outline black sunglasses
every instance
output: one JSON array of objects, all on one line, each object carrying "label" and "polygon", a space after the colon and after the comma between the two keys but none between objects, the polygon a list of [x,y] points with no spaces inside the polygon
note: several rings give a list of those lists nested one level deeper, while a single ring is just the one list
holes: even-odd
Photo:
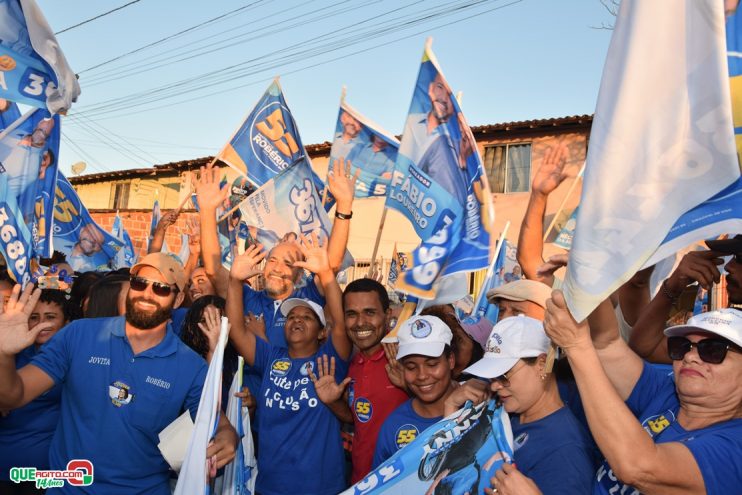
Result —
[{"label": "black sunglasses", "polygon": [[130,286],[132,290],[140,292],[146,290],[147,286],[151,285],[154,294],[161,297],[168,297],[171,293],[175,292],[179,289],[170,286],[170,285],[159,282],[149,280],[141,277],[131,276],[130,279]]},{"label": "black sunglasses", "polygon": [[695,346],[699,356],[702,361],[712,364],[719,364],[723,362],[727,354],[727,351],[731,349],[735,352],[740,352],[739,348],[734,344],[728,341],[722,339],[708,338],[695,343],[684,337],[675,336],[667,338],[668,354],[672,360],[682,360],[685,355]]}]

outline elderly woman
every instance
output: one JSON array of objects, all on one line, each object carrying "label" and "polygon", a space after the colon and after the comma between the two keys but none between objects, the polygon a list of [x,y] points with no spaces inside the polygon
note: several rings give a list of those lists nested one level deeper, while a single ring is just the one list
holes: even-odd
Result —
[{"label": "elderly woman", "polygon": [[731,309],[705,313],[692,317],[687,324],[666,329],[669,354],[673,361],[673,374],[669,375],[642,361],[620,337],[610,305],[604,302],[589,318],[589,322],[576,323],[568,311],[562,292],[556,290],[547,304],[545,328],[552,340],[566,351],[579,388],[590,429],[606,460],[597,471],[593,486],[593,494],[723,494],[740,493],[742,485],[742,339],[742,311]]}]

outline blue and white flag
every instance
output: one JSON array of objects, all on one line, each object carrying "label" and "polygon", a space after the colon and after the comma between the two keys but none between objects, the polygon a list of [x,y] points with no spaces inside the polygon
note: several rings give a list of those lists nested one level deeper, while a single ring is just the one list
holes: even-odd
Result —
[{"label": "blue and white flag", "polygon": [[483,318],[487,319],[491,322],[497,322],[499,315],[499,307],[495,304],[490,304],[486,296],[487,292],[492,289],[498,287],[504,283],[504,274],[506,257],[508,250],[505,245],[508,241],[504,238],[502,246],[498,246],[496,258],[493,260],[493,264],[481,286],[474,304],[474,308],[470,315],[465,316],[460,314],[457,309],[457,314],[462,322],[469,324],[476,324]]},{"label": "blue and white flag", "polygon": [[[155,199],[153,205],[149,234],[147,241],[147,250],[149,253],[149,246],[155,236],[156,228],[162,217],[162,215],[158,199]],[[165,239],[164,238],[161,250],[161,252],[170,253]]]},{"label": "blue and white flag", "polygon": [[122,220],[117,211],[112,228],[111,235],[123,243],[123,248],[120,249],[115,259],[113,268],[116,269],[133,266],[136,262],[137,258],[132,241],[129,234],[125,228]]},{"label": "blue and white flag", "polygon": [[412,269],[404,273],[397,282],[398,290],[429,300],[434,296],[433,284],[437,278],[458,272],[477,270],[488,266],[494,242],[490,231],[494,218],[494,209],[486,174],[472,133],[444,77],[430,46],[427,41],[393,175],[386,205],[399,211],[411,221],[423,244],[414,251]]},{"label": "blue and white flag", "polygon": [[559,233],[554,241],[554,244],[564,249],[569,250],[571,249],[573,239],[576,227],[577,215],[579,208],[575,208],[575,209]]},{"label": "blue and white flag", "polygon": [[180,236],[181,238],[181,245],[180,250],[177,256],[178,258],[184,266],[186,265],[190,256],[190,247],[189,249],[190,235],[182,233]]},{"label": "blue and white flag", "polygon": [[242,385],[244,358],[239,355],[237,371],[230,388],[226,414],[229,421],[235,428],[240,439],[235,455],[235,459],[225,467],[221,490],[216,491],[222,495],[255,495],[255,486],[258,470],[253,439],[250,424],[250,417],[243,405],[241,398],[234,395],[242,390]]},{"label": "blue and white flag", "polygon": [[229,330],[227,317],[222,317],[219,338],[210,361],[199,404],[189,444],[178,478],[174,494],[177,495],[210,494],[211,492],[209,484],[206,453],[208,443],[214,438],[220,417],[220,404],[222,392],[222,376],[224,351],[228,338]]},{"label": "blue and white flag", "polygon": [[76,272],[97,271],[109,271],[112,267],[119,251],[125,248],[124,243],[113,236],[96,224],[72,187],[63,174],[59,172],[57,182],[56,195],[54,205],[54,249],[64,253],[67,261]]},{"label": "blue and white flag", "polygon": [[65,113],[80,94],[80,87],[74,72],[69,66],[51,29],[34,0],[0,0],[0,98],[44,109],[54,114]]},{"label": "blue and white flag", "polygon": [[356,170],[360,170],[355,190],[355,197],[360,198],[376,196],[386,196],[391,177],[395,164],[400,143],[395,137],[365,117],[345,102],[343,95],[338,116],[334,138],[330,153],[330,171],[339,159],[344,159],[351,163],[351,175],[355,174]]},{"label": "blue and white flag", "polygon": [[[251,237],[263,245],[268,252],[278,242],[296,240],[300,234],[308,236],[316,230],[323,245],[329,238],[332,224],[318,197],[308,163],[301,162],[273,178],[248,197],[241,205],[242,219],[247,225]],[[353,265],[352,255],[346,251],[341,270]]]},{"label": "blue and white flag", "polygon": [[416,438],[370,473],[366,477],[344,492],[343,495],[402,494],[448,493],[455,494],[482,494],[485,487],[490,487],[490,479],[504,462],[513,462],[512,433],[507,413],[492,400],[474,407],[469,403],[460,410],[418,434]]},{"label": "blue and white flag", "polygon": [[[726,52],[724,1],[676,1],[670,10],[660,2],[625,0],[621,3],[606,60],[592,128],[576,230],[563,289],[571,313],[579,321],[584,320],[596,306],[647,264],[682,215],[719,193],[739,179],[740,171],[735,143]],[[703,240],[699,222],[696,235],[688,235],[687,240]]]}]

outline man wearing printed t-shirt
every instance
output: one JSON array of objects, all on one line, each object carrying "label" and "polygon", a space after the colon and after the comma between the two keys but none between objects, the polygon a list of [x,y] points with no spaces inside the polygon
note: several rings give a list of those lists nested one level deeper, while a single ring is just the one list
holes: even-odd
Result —
[{"label": "man wearing printed t-shirt", "polygon": [[[158,433],[187,409],[195,418],[207,369],[206,363],[174,334],[168,322],[172,309],[182,302],[186,279],[182,266],[169,254],[152,252],[131,268],[132,278],[126,301],[126,317],[77,320],[63,328],[28,365],[16,371],[14,364],[16,354],[33,343],[35,337],[49,325],[42,322],[29,331],[27,319],[41,293],[28,287],[21,295],[19,286],[15,287],[7,308],[0,318],[0,408],[14,409],[28,403],[57,384],[62,384],[62,405],[60,422],[52,440],[50,455],[50,468],[64,470],[71,459],[87,459],[94,465],[93,484],[84,488],[88,493],[113,494],[147,493],[169,495],[169,468],[158,449]],[[238,439],[233,428],[222,417],[214,443],[207,451],[207,457],[216,456],[216,464],[219,468],[232,460]],[[80,493],[80,488],[66,483],[59,493]]]}]

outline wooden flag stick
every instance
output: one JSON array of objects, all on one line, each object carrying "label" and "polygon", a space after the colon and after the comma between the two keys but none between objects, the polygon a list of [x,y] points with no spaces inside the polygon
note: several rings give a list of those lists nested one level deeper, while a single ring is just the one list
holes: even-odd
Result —
[{"label": "wooden flag stick", "polygon": [[563,209],[574,190],[576,186],[582,177],[585,167],[584,161],[583,164],[578,174],[575,178],[563,200],[560,205],[558,209],[555,213],[550,224],[546,230],[543,237],[543,241],[545,242],[554,226],[559,215]]},{"label": "wooden flag stick", "polygon": [[380,242],[385,222],[386,216],[388,210],[385,206],[381,217],[373,250],[370,265],[369,272],[369,276],[373,269],[375,260],[377,255]]},{"label": "wooden flag stick", "polygon": [[35,113],[39,108],[32,108],[16,120],[6,128],[0,132],[0,140],[6,137],[9,133],[13,131]]},{"label": "wooden flag stick", "polygon": [[414,314],[417,306],[417,302],[406,302],[403,306],[395,326],[382,340],[382,343],[394,343],[398,342],[397,334],[402,324]]}]

